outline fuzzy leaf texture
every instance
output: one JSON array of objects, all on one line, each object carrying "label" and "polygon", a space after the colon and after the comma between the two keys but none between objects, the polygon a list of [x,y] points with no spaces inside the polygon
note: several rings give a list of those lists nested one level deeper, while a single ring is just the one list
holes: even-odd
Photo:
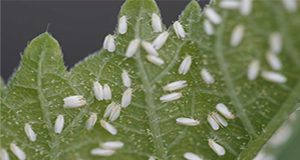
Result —
[{"label": "fuzzy leaf texture", "polygon": [[[204,32],[203,23],[206,18],[197,2],[192,0],[183,12],[179,19],[188,35],[182,39],[177,38],[172,25],[167,31],[171,33],[165,45],[157,51],[166,64],[157,66],[147,61],[145,51],[141,46],[132,58],[125,58],[125,52],[129,42],[135,38],[152,42],[159,33],[154,33],[151,24],[151,13],[161,14],[154,0],[126,0],[120,11],[120,17],[126,14],[128,21],[128,31],[124,34],[115,33],[116,51],[111,53],[103,49],[88,57],[73,67],[70,71],[66,71],[59,43],[48,33],[42,34],[30,42],[23,54],[20,66],[6,87],[1,84],[1,148],[6,149],[12,160],[17,158],[9,149],[10,143],[15,143],[26,153],[27,159],[71,159],[140,160],[147,159],[152,156],[160,160],[170,159],[174,160],[183,159],[184,152],[192,152],[207,160],[224,159],[235,159],[248,160],[254,158],[265,143],[295,109],[295,105],[299,102],[300,86],[300,36],[296,36],[300,27],[299,12],[290,13],[282,6],[282,1],[254,0],[252,13],[248,16],[243,16],[236,10],[225,10],[220,8],[217,0],[208,7],[213,8],[220,14],[223,20],[220,25],[215,26],[215,32],[213,36],[209,36]],[[247,78],[247,72],[248,64],[254,59],[260,60],[262,70],[272,70],[265,59],[265,55],[269,48],[268,38],[272,32],[278,32],[282,34],[283,51],[278,55],[283,65],[279,72],[287,77],[287,82],[282,84],[268,82],[259,76],[256,80],[250,82]],[[126,88],[122,83],[121,75],[124,68],[128,71],[132,80],[133,96],[131,104],[126,108],[122,109],[120,117],[112,123],[119,131],[114,137],[101,127],[99,121],[102,117],[107,105],[113,101],[119,103]],[[224,103],[235,115],[235,119],[227,120],[228,126],[215,131],[210,126],[207,121],[207,114],[216,111],[215,106],[219,103]],[[162,89],[166,84],[179,80],[186,80],[188,85],[184,88],[177,91],[182,93],[182,97],[175,101],[162,103],[159,98],[168,93]],[[124,147],[118,150],[111,157],[92,156],[90,151],[105,141],[118,141],[124,142]],[[110,85],[112,92],[112,100],[106,101],[97,101],[93,93],[92,88],[94,81]],[[63,98],[72,95],[83,95],[87,101],[86,105],[79,108],[63,108]],[[242,23],[245,27],[245,34],[241,44],[236,47],[230,47],[230,39],[233,28]],[[178,74],[178,67],[186,55],[192,56],[192,64],[189,72],[185,75]],[[175,120],[179,117],[187,117],[199,120],[200,124],[196,126],[188,126],[178,125]],[[65,116],[65,125],[61,134],[55,134],[54,129],[55,118],[60,114]],[[208,139],[212,139],[226,150],[225,155],[219,156],[208,146]],[[24,131],[24,123],[29,123],[37,134],[37,140],[33,142],[29,141]],[[92,130],[86,130],[85,124],[91,112],[97,113],[98,119]],[[206,84],[201,77],[201,71],[205,67],[215,79],[214,84]]]}]

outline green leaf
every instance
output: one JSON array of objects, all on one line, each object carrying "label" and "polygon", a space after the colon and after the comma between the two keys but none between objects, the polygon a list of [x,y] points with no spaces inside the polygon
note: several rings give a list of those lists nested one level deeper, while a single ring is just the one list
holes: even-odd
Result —
[{"label": "green leaf", "polygon": [[[166,63],[161,66],[157,66],[147,61],[145,50],[141,47],[133,58],[125,58],[125,51],[130,41],[136,38],[147,41],[152,42],[158,34],[152,31],[151,20],[152,13],[160,14],[158,8],[153,0],[126,0],[120,12],[120,17],[126,14],[128,21],[128,32],[122,35],[115,33],[116,49],[115,53],[110,53],[104,49],[99,51],[80,62],[69,72],[65,69],[59,45],[55,39],[48,33],[44,33],[33,40],[26,49],[20,66],[15,75],[8,84],[6,93],[1,101],[1,148],[8,150],[11,143],[15,143],[24,150],[28,159],[132,159],[147,159],[151,156],[161,159],[183,159],[184,152],[192,152],[206,159],[252,159],[266,142],[294,110],[299,99],[300,87],[300,73],[299,36],[293,36],[300,26],[299,18],[299,12],[292,14],[285,11],[280,1],[271,2],[267,0],[255,1],[252,14],[246,17],[241,16],[237,11],[228,11],[219,8],[217,3],[210,5],[222,16],[223,21],[219,26],[215,26],[215,34],[207,37],[202,23],[206,19],[196,1],[191,1],[182,14],[179,19],[187,33],[187,37],[183,39],[178,39],[172,26],[168,29],[170,35],[165,45],[158,51],[160,56]],[[259,77],[254,81],[249,81],[246,76],[248,64],[254,59],[259,59],[263,70],[271,70],[265,59],[265,54],[269,48],[268,39],[270,34],[276,31],[280,32],[283,39],[283,51],[279,56],[283,64],[281,72],[289,80],[283,84],[279,84],[268,82]],[[122,83],[121,75],[123,69],[128,71],[132,80],[133,96],[132,103],[126,108],[122,109],[120,117],[112,123],[118,130],[118,134],[114,136],[101,127],[99,121],[102,117],[107,105],[112,102],[121,103],[122,94],[127,89]],[[216,111],[215,106],[219,103],[225,103],[237,118],[228,121],[228,126],[215,131],[211,128],[206,119],[208,114]],[[182,93],[183,97],[175,101],[164,103],[160,102],[160,97],[168,93],[162,89],[166,84],[179,80],[187,80],[188,86],[178,91]],[[91,155],[90,151],[103,142],[117,140],[124,142],[125,146],[110,157],[99,157]],[[110,85],[112,92],[112,101],[99,101],[95,99],[92,89],[94,81]],[[73,95],[83,95],[87,101],[87,105],[74,109],[63,108],[63,98]],[[243,24],[245,28],[245,35],[241,44],[235,48],[229,45],[232,30],[238,24]],[[192,56],[192,67],[186,75],[178,75],[178,67],[186,55]],[[179,117],[187,117],[199,120],[200,124],[193,127],[178,125],[175,120]],[[208,146],[208,139],[212,139],[225,148],[226,152],[225,156],[219,156]],[[65,125],[61,134],[55,134],[54,129],[55,118],[60,114],[65,116]],[[24,123],[29,123],[37,134],[37,140],[33,142],[29,141],[24,131]],[[92,130],[86,130],[85,124],[91,112],[98,114],[98,121]],[[201,71],[204,67],[212,74],[215,80],[214,84],[206,84],[201,77]],[[9,151],[10,157],[14,157],[13,152]]]}]

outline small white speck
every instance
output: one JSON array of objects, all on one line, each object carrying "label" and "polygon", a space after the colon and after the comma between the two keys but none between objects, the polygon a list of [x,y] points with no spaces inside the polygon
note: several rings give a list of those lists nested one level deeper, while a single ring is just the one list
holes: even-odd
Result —
[{"label": "small white speck", "polygon": [[0,156],[1,160],[10,160],[9,155],[6,149],[1,149],[0,152]]},{"label": "small white speck", "polygon": [[122,76],[122,81],[124,86],[129,88],[130,86],[131,88],[131,80],[129,74],[126,70],[123,70],[122,73],[121,78]]},{"label": "small white speck", "polygon": [[131,88],[127,88],[124,92],[122,96],[121,105],[124,109],[125,108],[129,106],[131,102],[132,98],[132,89]]},{"label": "small white speck", "polygon": [[152,16],[152,27],[154,32],[161,32],[162,30],[162,22],[160,17],[155,13],[153,13]]},{"label": "small white speck", "polygon": [[173,27],[176,34],[179,39],[185,38],[186,34],[186,33],[183,27],[179,21],[175,21],[173,24]]},{"label": "small white speck", "polygon": [[210,36],[214,34],[214,30],[213,26],[208,20],[204,20],[204,24],[202,25],[204,25],[204,29],[206,33],[206,34]]},{"label": "small white speck", "polygon": [[214,113],[213,111],[212,116],[216,121],[219,125],[219,126],[223,127],[227,127],[228,126],[228,122],[221,116],[217,113],[215,111]]},{"label": "small white speck", "polygon": [[141,43],[144,49],[149,55],[158,56],[159,54],[158,53],[151,43],[145,41],[141,41],[143,42]]},{"label": "small white speck", "polygon": [[283,75],[279,73],[270,71],[263,71],[261,75],[262,77],[263,78],[268,81],[276,83],[285,83],[287,80],[287,78]]},{"label": "small white speck", "polygon": [[161,96],[160,99],[162,102],[167,102],[177,100],[182,97],[182,93],[177,92],[173,92],[175,93],[171,93],[166,95]]},{"label": "small white speck", "polygon": [[62,115],[58,115],[55,122],[55,126],[54,129],[55,129],[55,133],[60,134],[62,132],[64,125],[64,116]]},{"label": "small white speck", "polygon": [[140,39],[133,39],[135,40],[131,40],[128,46],[126,51],[125,56],[129,58],[133,56],[137,51],[139,47],[140,43]]},{"label": "small white speck", "polygon": [[115,135],[117,134],[117,130],[113,125],[109,123],[104,120],[100,120],[100,123],[103,128],[110,133],[110,134]]},{"label": "small white speck", "polygon": [[234,119],[235,117],[233,113],[232,115],[232,113],[225,104],[221,103],[218,103],[216,106],[216,110],[224,116],[225,118],[230,119]]},{"label": "small white speck", "polygon": [[104,84],[103,91],[103,98],[106,100],[110,100],[112,97],[112,95],[110,87],[109,88],[108,84]]},{"label": "small white speck", "polygon": [[215,81],[213,77],[208,71],[208,70],[204,68],[204,69],[201,70],[201,74],[202,78],[203,79],[205,83],[210,84],[214,83]]},{"label": "small white speck", "polygon": [[89,130],[91,130],[94,126],[97,120],[97,114],[95,113],[90,113],[90,115],[87,121],[86,122],[86,128]]},{"label": "small white speck", "polygon": [[103,43],[103,49],[105,49],[109,51],[110,52],[114,52],[116,48],[115,39],[114,41],[114,36],[109,34],[109,35],[106,36]]},{"label": "small white speck", "polygon": [[191,152],[185,152],[183,156],[186,160],[202,160],[202,158],[196,154]]},{"label": "small white speck", "polygon": [[153,47],[157,50],[159,50],[166,42],[168,38],[169,34],[166,30],[165,32],[160,33],[155,39],[152,43]]},{"label": "small white speck", "polygon": [[232,47],[234,47],[238,46],[241,42],[243,38],[244,34],[244,26],[242,25],[237,25],[233,30],[231,35],[231,39],[230,43]]},{"label": "small white speck", "polygon": [[275,32],[271,34],[270,33],[269,42],[270,48],[273,53],[278,54],[281,52],[282,48],[282,38],[280,33],[276,32]]},{"label": "small white speck", "polygon": [[248,68],[247,74],[248,80],[252,81],[256,79],[259,73],[260,69],[260,65],[259,61],[255,59],[256,60],[253,60],[249,63]]},{"label": "small white speck", "polygon": [[223,0],[221,1],[219,6],[221,7],[219,8],[228,9],[239,9],[240,5],[240,2],[236,0]]},{"label": "small white speck", "polygon": [[105,149],[109,149],[114,150],[119,149],[124,147],[124,143],[120,141],[106,141],[108,142],[101,143],[101,147]]},{"label": "small white speck", "polygon": [[217,143],[212,139],[208,139],[208,143],[211,149],[219,156],[221,156],[225,155],[226,151],[225,151],[224,147]]},{"label": "small white speck", "polygon": [[83,96],[79,95],[73,95],[75,96],[70,96],[63,99],[64,103],[64,108],[75,108],[83,106],[86,104],[86,101]]},{"label": "small white speck", "polygon": [[191,126],[195,126],[199,124],[200,122],[197,120],[190,118],[181,117],[176,119],[176,123],[180,125]]},{"label": "small white speck", "polygon": [[11,143],[10,145],[10,149],[16,157],[20,160],[25,160],[26,159],[26,155],[24,151],[18,146],[14,143]]},{"label": "small white speck", "polygon": [[222,18],[221,17],[214,9],[210,8],[206,8],[204,11],[204,12],[206,16],[209,20],[211,22],[214,24],[218,25],[219,24],[222,22]]},{"label": "small white speck", "polygon": [[35,132],[33,130],[31,125],[27,123],[25,123],[24,130],[29,140],[33,142],[36,141],[37,136]]},{"label": "small white speck", "polygon": [[181,80],[173,82],[172,82],[168,84],[163,87],[163,90],[168,91],[172,91],[176,90],[181,89],[187,86],[187,84],[185,80]]},{"label": "small white speck", "polygon": [[159,66],[164,64],[164,60],[158,57],[159,56],[147,55],[146,57],[148,61],[154,64]]},{"label": "small white speck", "polygon": [[106,156],[111,156],[116,152],[114,150],[106,149],[99,148],[95,148],[91,150],[91,155],[98,156],[103,156],[108,157]]},{"label": "small white speck", "polygon": [[192,62],[192,57],[188,55],[187,55],[181,63],[178,69],[178,73],[183,75],[187,74],[187,73],[190,69]]},{"label": "small white speck", "polygon": [[250,14],[252,10],[252,0],[241,0],[240,5],[240,12],[243,16],[247,16],[250,15]]},{"label": "small white speck", "polygon": [[273,70],[280,70],[282,68],[282,64],[280,60],[277,55],[271,52],[268,52],[266,55],[266,59],[269,64]]},{"label": "small white speck", "polygon": [[126,16],[122,16],[119,20],[118,31],[120,34],[125,34],[127,31],[127,17]]},{"label": "small white speck", "polygon": [[95,81],[94,83],[93,81],[93,89],[94,95],[97,100],[99,100],[99,101],[104,99],[103,88],[103,87],[99,82]]},{"label": "small white speck", "polygon": [[287,11],[291,13],[295,13],[296,12],[298,7],[296,6],[298,6],[297,1],[298,0],[282,0],[284,6]]},{"label": "small white speck", "polygon": [[120,104],[115,104],[114,107],[113,106],[109,117],[109,121],[113,122],[114,121],[118,119],[120,115],[121,111],[121,107]]},{"label": "small white speck", "polygon": [[218,130],[219,128],[219,124],[218,123],[211,114],[208,114],[207,119],[208,122],[213,130]]}]

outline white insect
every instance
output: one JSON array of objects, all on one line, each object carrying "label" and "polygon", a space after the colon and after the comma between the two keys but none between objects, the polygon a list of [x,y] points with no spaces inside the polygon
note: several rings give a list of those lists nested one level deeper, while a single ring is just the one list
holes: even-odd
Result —
[{"label": "white insect", "polygon": [[127,31],[128,26],[127,25],[127,17],[126,16],[122,16],[119,20],[118,31],[120,34],[125,34]]},{"label": "white insect", "polygon": [[86,128],[89,130],[91,130],[94,126],[97,120],[97,114],[92,112],[91,114],[90,112],[90,116],[86,122]]},{"label": "white insect", "polygon": [[60,134],[62,132],[64,125],[64,116],[62,115],[58,115],[56,119],[54,129],[55,133]]},{"label": "white insect", "polygon": [[169,34],[167,31],[163,31],[165,32],[160,33],[155,39],[152,43],[153,47],[157,50],[159,50],[166,42],[168,38]]},{"label": "white insect", "polygon": [[109,149],[114,150],[119,149],[124,147],[124,143],[120,141],[106,141],[108,142],[101,143],[101,147],[105,149]]},{"label": "white insect", "polygon": [[103,91],[103,98],[106,100],[110,100],[112,97],[112,95],[110,87],[109,88],[108,84],[104,84]]},{"label": "white insect", "polygon": [[148,61],[156,65],[160,66],[164,64],[164,60],[157,56],[149,55],[146,56],[146,57]]},{"label": "white insect", "polygon": [[109,121],[113,122],[114,121],[118,119],[120,115],[121,111],[121,106],[118,104],[114,105],[114,106],[111,111],[109,118]]},{"label": "white insect", "polygon": [[151,43],[145,41],[141,41],[143,42],[141,43],[144,49],[149,55],[158,56],[159,54],[158,53]]},{"label": "white insect", "polygon": [[122,81],[124,86],[128,88],[131,87],[131,81],[129,73],[125,70],[123,70],[122,73],[121,78],[122,76]]},{"label": "white insect", "polygon": [[213,130],[218,130],[219,129],[219,125],[217,121],[215,119],[211,114],[208,114],[207,119],[208,122]]},{"label": "white insect", "polygon": [[122,96],[121,105],[124,109],[125,108],[129,106],[131,102],[132,98],[132,88],[127,88],[124,92]]},{"label": "white insect", "polygon": [[296,12],[298,7],[296,6],[298,6],[297,1],[298,0],[282,0],[283,4],[285,8],[288,12],[292,13]]},{"label": "white insect", "polygon": [[214,83],[215,81],[213,77],[208,71],[208,70],[204,68],[204,69],[201,70],[201,74],[202,78],[203,79],[205,83],[210,84]]},{"label": "white insect", "polygon": [[9,155],[6,149],[1,149],[0,152],[0,159],[3,160],[10,160]]},{"label": "white insect", "polygon": [[154,32],[161,32],[162,30],[162,22],[160,17],[155,13],[153,13],[152,16],[152,27]]},{"label": "white insect", "polygon": [[202,160],[202,158],[196,154],[191,152],[185,152],[183,156],[186,160]]},{"label": "white insect", "polygon": [[226,127],[228,126],[228,122],[221,116],[217,113],[216,112],[212,112],[212,116],[216,121],[219,125],[219,126]]},{"label": "white insect", "polygon": [[243,16],[247,16],[251,14],[252,8],[252,0],[241,0],[240,5],[240,12]]},{"label": "white insect", "polygon": [[204,24],[202,25],[204,25],[204,29],[206,33],[206,34],[210,36],[214,34],[214,30],[213,26],[208,20],[204,20]]},{"label": "white insect", "polygon": [[37,135],[33,130],[31,125],[27,123],[25,123],[24,130],[29,140],[33,142],[36,141]]},{"label": "white insect", "polygon": [[125,56],[129,58],[133,56],[137,51],[139,47],[140,43],[140,39],[133,39],[135,40],[131,40],[128,46],[126,51]]},{"label": "white insect", "polygon": [[63,99],[64,103],[64,108],[77,108],[82,106],[86,104],[86,101],[84,97],[80,95],[73,95],[75,96],[70,96]]},{"label": "white insect", "polygon": [[181,89],[187,86],[187,84],[185,80],[181,80],[173,82],[172,82],[168,84],[163,87],[163,90],[168,91],[172,91],[176,90]]},{"label": "white insect", "polygon": [[224,156],[226,152],[224,148],[224,147],[217,143],[212,139],[208,139],[208,144],[213,151],[219,156]]},{"label": "white insect", "polygon": [[244,36],[244,26],[242,25],[237,25],[233,30],[231,35],[231,39],[230,43],[232,47],[234,47],[238,46],[241,42]]},{"label": "white insect", "polygon": [[219,5],[221,7],[219,8],[228,9],[239,9],[240,7],[240,2],[236,0],[225,0],[221,1]]},{"label": "white insect", "polygon": [[160,100],[163,102],[167,102],[177,100],[182,97],[182,93],[178,92],[172,92],[174,93],[167,94],[160,97]]},{"label": "white insect", "polygon": [[187,74],[187,73],[190,69],[192,62],[192,57],[188,55],[187,55],[181,63],[178,69],[178,73],[183,75]]},{"label": "white insect", "polygon": [[103,43],[103,49],[105,49],[109,51],[110,52],[114,52],[116,48],[115,39],[114,41],[114,36],[109,34],[109,35],[106,36]]},{"label": "white insect", "polygon": [[103,116],[104,118],[108,118],[111,114],[113,109],[114,108],[119,104],[117,104],[114,102],[111,103],[107,106]]},{"label": "white insect", "polygon": [[216,25],[220,24],[222,22],[222,18],[221,17],[214,9],[210,8],[206,8],[204,11],[204,12],[206,16],[209,20],[211,22]]},{"label": "white insect", "polygon": [[287,80],[287,78],[283,75],[279,73],[270,71],[263,71],[261,74],[262,78],[263,78],[268,81],[276,83],[285,83]]},{"label": "white insect", "polygon": [[103,156],[107,157],[108,156],[112,156],[115,152],[115,150],[105,149],[99,148],[96,148],[92,149],[90,153],[92,154],[90,155],[99,156]]},{"label": "white insect", "polygon": [[226,105],[222,103],[218,103],[216,106],[216,110],[224,116],[225,118],[230,119],[234,119],[235,118],[234,114],[230,111]]},{"label": "white insect", "polygon": [[248,80],[252,81],[256,79],[259,73],[260,69],[260,64],[258,60],[252,60],[248,66],[248,69],[247,74]]},{"label": "white insect", "polygon": [[26,155],[24,151],[18,146],[14,143],[11,143],[10,145],[10,149],[16,157],[20,160],[25,160],[26,159]]},{"label": "white insect", "polygon": [[180,125],[191,126],[195,126],[199,124],[200,122],[197,120],[190,118],[181,117],[176,119],[176,123]]},{"label": "white insect", "polygon": [[173,27],[176,34],[179,39],[185,38],[186,37],[186,33],[183,27],[179,21],[175,21],[173,24]]},{"label": "white insect", "polygon": [[94,81],[96,82],[93,82],[93,89],[94,95],[97,100],[99,100],[99,101],[104,99],[103,87],[98,81]]},{"label": "white insect", "polygon": [[117,130],[113,125],[109,123],[104,120],[100,120],[100,123],[103,128],[110,133],[110,134],[115,135],[117,134]]},{"label": "white insect", "polygon": [[280,33],[276,32],[275,32],[271,34],[270,33],[269,42],[270,48],[273,53],[278,54],[281,52],[282,48],[282,38]]},{"label": "white insect", "polygon": [[266,55],[266,59],[269,64],[273,70],[280,70],[282,68],[282,64],[280,60],[277,55],[271,52],[268,52]]}]

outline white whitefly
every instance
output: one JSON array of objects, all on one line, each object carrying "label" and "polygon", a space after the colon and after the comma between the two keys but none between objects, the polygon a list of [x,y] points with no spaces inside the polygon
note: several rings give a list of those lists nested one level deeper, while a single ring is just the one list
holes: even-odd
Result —
[{"label": "white whitefly", "polygon": [[259,73],[260,69],[260,62],[257,60],[255,59],[253,60],[249,63],[248,68],[247,74],[248,80],[252,81],[256,79]]},{"label": "white whitefly", "polygon": [[168,91],[172,91],[176,90],[181,89],[187,86],[187,82],[184,80],[177,80],[179,81],[175,81],[168,84],[163,87],[163,90]]},{"label": "white whitefly", "polygon": [[204,30],[206,33],[206,34],[210,36],[214,34],[214,27],[213,26],[209,21],[205,19],[203,25],[204,26]]},{"label": "white whitefly", "polygon": [[131,88],[131,79],[129,74],[128,71],[124,70],[122,72],[121,78],[122,76],[122,81],[124,86],[129,88],[130,86]]},{"label": "white whitefly", "polygon": [[222,103],[218,103],[216,106],[216,110],[224,116],[225,118],[230,119],[234,119],[235,118],[234,114],[230,111],[226,105]]},{"label": "white whitefly", "polygon": [[191,126],[195,126],[199,124],[200,122],[199,121],[192,118],[181,117],[176,119],[176,123],[180,125]]},{"label": "white whitefly", "polygon": [[160,100],[163,102],[167,102],[177,100],[182,97],[182,93],[178,92],[172,92],[174,93],[167,94],[160,97]]},{"label": "white whitefly", "polygon": [[6,149],[1,149],[0,152],[0,159],[3,160],[10,160],[9,155]]},{"label": "white whitefly", "polygon": [[207,120],[209,124],[213,130],[218,130],[219,128],[219,124],[218,123],[211,114],[208,114],[207,119]]},{"label": "white whitefly", "polygon": [[116,102],[111,102],[106,108],[105,112],[104,110],[104,115],[103,116],[104,118],[108,118],[110,116],[113,109],[114,108],[119,104],[114,103]]},{"label": "white whitefly", "polygon": [[185,38],[186,34],[186,33],[182,25],[179,21],[175,21],[173,24],[173,27],[176,34],[179,39]]},{"label": "white whitefly", "polygon": [[251,14],[252,8],[252,2],[253,4],[252,0],[241,0],[240,5],[240,12],[243,16],[247,16]]},{"label": "white whitefly", "polygon": [[127,17],[126,16],[122,16],[119,20],[118,28],[118,32],[121,34],[125,34],[127,31],[128,26],[127,23]]},{"label": "white whitefly", "polygon": [[206,8],[204,11],[204,12],[206,16],[209,20],[211,22],[214,24],[218,25],[219,24],[222,22],[222,18],[221,17],[214,9],[210,8]]},{"label": "white whitefly", "polygon": [[157,50],[159,50],[166,42],[168,38],[169,34],[167,31],[163,31],[165,32],[160,33],[155,39],[152,43],[153,47]]},{"label": "white whitefly", "polygon": [[101,147],[105,149],[109,149],[114,150],[119,149],[124,147],[124,143],[120,141],[106,141],[108,142],[101,143]]},{"label": "white whitefly", "polygon": [[219,125],[223,127],[227,127],[228,126],[228,122],[221,116],[217,113],[215,112],[213,112],[212,115],[213,117]]},{"label": "white whitefly", "polygon": [[115,150],[107,149],[97,148],[93,148],[95,149],[92,149],[90,153],[92,154],[90,155],[99,156],[105,156],[103,157],[112,156],[115,152]]},{"label": "white whitefly", "polygon": [[286,10],[291,13],[295,13],[297,10],[298,9],[297,5],[298,7],[297,0],[282,0],[282,2]]},{"label": "white whitefly", "polygon": [[234,47],[238,46],[241,42],[244,36],[244,26],[242,25],[238,25],[235,27],[234,28],[231,35],[230,45],[233,47]]},{"label": "white whitefly", "polygon": [[280,60],[277,55],[271,52],[268,52],[266,55],[266,59],[268,63],[273,70],[280,70],[282,68],[282,64]]},{"label": "white whitefly", "polygon": [[94,95],[97,100],[99,100],[99,101],[104,99],[103,88],[103,87],[98,81],[94,81],[96,82],[93,82],[93,89]]},{"label": "white whitefly", "polygon": [[144,49],[149,55],[158,56],[159,55],[155,48],[154,48],[152,44],[146,41],[142,41],[142,43],[141,43]]},{"label": "white whitefly", "polygon": [[18,146],[14,143],[11,143],[10,145],[10,149],[16,157],[20,160],[25,160],[26,159],[26,155],[24,151]]},{"label": "white whitefly", "polygon": [[63,99],[64,103],[64,108],[77,108],[82,106],[86,104],[86,101],[84,97],[80,95],[72,95],[74,96],[70,96]]},{"label": "white whitefly", "polygon": [[109,118],[109,121],[113,122],[114,121],[118,119],[120,115],[121,111],[121,108],[119,104],[115,104],[111,111]]},{"label": "white whitefly", "polygon": [[108,84],[104,84],[103,91],[103,98],[106,100],[110,100],[112,97],[112,93],[110,88]]},{"label": "white whitefly", "polygon": [[24,130],[29,140],[33,142],[36,141],[37,135],[33,130],[31,125],[27,123],[25,123]]},{"label": "white whitefly", "polygon": [[132,98],[132,88],[127,88],[123,93],[122,95],[121,106],[124,108],[128,107],[130,105]]},{"label": "white whitefly", "polygon": [[226,152],[224,147],[217,143],[212,139],[208,139],[208,143],[211,149],[219,156],[224,156]]},{"label": "white whitefly", "polygon": [[196,154],[191,152],[185,152],[183,156],[186,160],[202,160],[202,158]]},{"label": "white whitefly", "polygon": [[208,70],[204,68],[204,69],[201,70],[201,76],[205,83],[210,84],[214,83],[215,81],[213,77]]},{"label": "white whitefly", "polygon": [[219,5],[221,7],[219,8],[228,9],[239,9],[240,5],[240,2],[237,0],[222,0]]},{"label": "white whitefly", "polygon": [[162,22],[160,17],[155,13],[153,13],[152,16],[152,28],[154,32],[161,32],[162,30]]},{"label": "white whitefly", "polygon": [[137,51],[139,47],[140,43],[140,39],[133,39],[135,40],[131,40],[128,46],[126,51],[125,56],[129,58],[133,56]]},{"label": "white whitefly", "polygon": [[164,64],[164,60],[157,56],[151,55],[147,55],[146,57],[148,61],[154,64],[159,66]]},{"label": "white whitefly", "polygon": [[279,73],[270,71],[262,71],[261,75],[263,79],[267,80],[268,81],[276,83],[285,83],[287,80],[287,78],[283,75]]},{"label": "white whitefly", "polygon": [[282,48],[282,38],[280,33],[276,32],[272,33],[271,33],[269,37],[269,42],[270,48],[273,53],[278,54],[281,52]]},{"label": "white whitefly", "polygon": [[55,133],[60,134],[62,132],[64,125],[64,116],[62,115],[58,115],[56,119],[54,129]]},{"label": "white whitefly", "polygon": [[192,62],[192,57],[189,55],[187,55],[181,63],[178,69],[178,73],[183,75],[187,74],[187,73],[190,69]]},{"label": "white whitefly", "polygon": [[114,36],[109,34],[109,35],[106,36],[103,43],[103,49],[105,49],[109,51],[110,52],[114,52],[116,48],[115,39],[114,41]]},{"label": "white whitefly", "polygon": [[89,130],[91,130],[94,126],[97,120],[97,114],[92,112],[91,114],[90,112],[90,115],[87,121],[86,122],[86,128]]},{"label": "white whitefly", "polygon": [[110,134],[115,135],[117,134],[117,130],[113,125],[109,123],[104,120],[100,120],[100,123],[103,128],[110,133]]}]

